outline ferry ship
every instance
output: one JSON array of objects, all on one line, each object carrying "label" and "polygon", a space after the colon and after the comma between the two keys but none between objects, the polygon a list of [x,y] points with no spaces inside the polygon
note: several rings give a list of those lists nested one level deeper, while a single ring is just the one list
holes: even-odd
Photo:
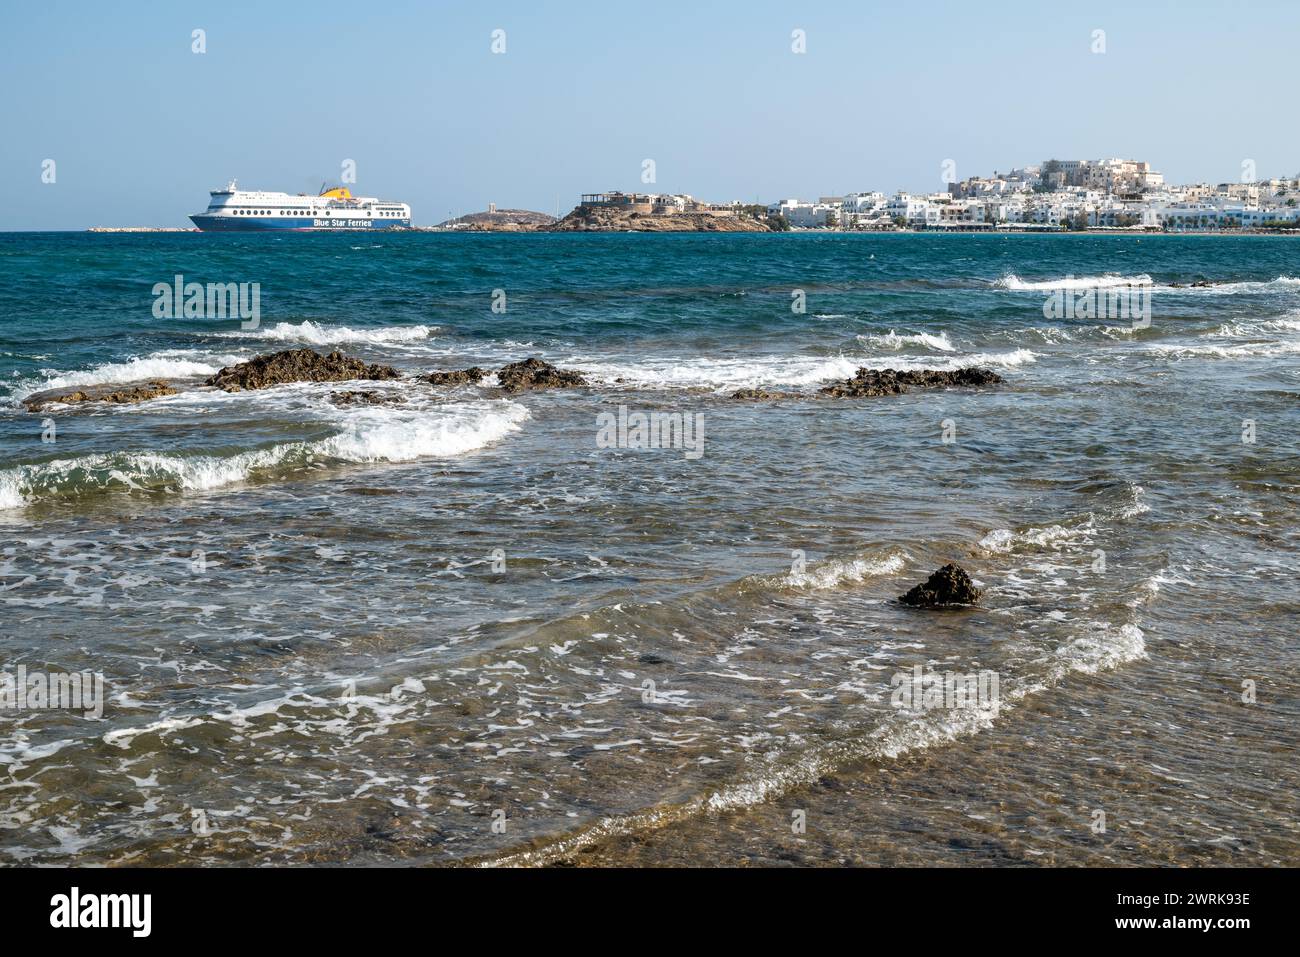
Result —
[{"label": "ferry ship", "polygon": [[411,226],[410,208],[407,204],[380,200],[372,197],[354,197],[347,187],[324,188],[316,197],[306,194],[291,195],[283,192],[240,190],[233,179],[226,187],[210,191],[210,203],[205,211],[189,217],[201,231],[263,231],[286,230],[311,231],[391,229]]}]

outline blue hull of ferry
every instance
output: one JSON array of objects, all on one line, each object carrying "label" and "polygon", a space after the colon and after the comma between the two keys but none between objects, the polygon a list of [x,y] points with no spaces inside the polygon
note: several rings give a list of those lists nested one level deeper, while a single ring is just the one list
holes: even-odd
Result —
[{"label": "blue hull of ferry", "polygon": [[340,217],[235,217],[204,214],[196,214],[189,217],[201,231],[321,231],[378,230],[411,227],[411,219],[375,219]]}]

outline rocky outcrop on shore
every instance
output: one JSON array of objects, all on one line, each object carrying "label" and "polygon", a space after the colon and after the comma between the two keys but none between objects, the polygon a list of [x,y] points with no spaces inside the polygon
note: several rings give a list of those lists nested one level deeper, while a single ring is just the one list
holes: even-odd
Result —
[{"label": "rocky outcrop on shore", "polygon": [[434,385],[441,386],[471,384],[475,384],[488,375],[488,371],[478,367],[471,367],[463,370],[434,372],[424,376],[424,380]]},{"label": "rocky outcrop on shore", "polygon": [[500,386],[506,391],[511,392],[527,389],[552,388],[563,388],[587,385],[586,378],[582,373],[572,370],[563,370],[536,357],[532,357],[525,360],[507,365],[497,373]]},{"label": "rocky outcrop on shore", "polygon": [[39,393],[23,400],[23,405],[28,411],[37,412],[52,404],[74,405],[91,403],[132,404],[164,396],[178,394],[176,389],[161,381],[152,381],[145,384],[126,388],[116,388],[112,385],[92,386],[77,390],[64,392],[55,391]]},{"label": "rocky outcrop on shore", "polygon": [[968,574],[956,564],[950,563],[935,571],[926,582],[915,586],[897,599],[902,603],[913,607],[930,608],[970,605],[977,603],[982,593],[973,583]]},{"label": "rocky outcrop on shore", "polygon": [[547,231],[678,232],[767,232],[772,230],[767,222],[744,215],[717,215],[706,213],[677,213],[666,215],[629,212],[607,207],[593,207],[579,206],[559,221],[543,228]]},{"label": "rocky outcrop on shore", "polygon": [[215,386],[229,392],[261,389],[285,383],[313,381],[318,382],[357,380],[393,380],[401,377],[397,370],[389,366],[377,364],[367,364],[359,359],[348,357],[337,349],[326,356],[306,348],[282,351],[258,356],[248,361],[224,368],[206,380],[205,385]]},{"label": "rocky outcrop on shore", "polygon": [[869,397],[902,394],[910,387],[975,387],[1005,382],[1003,378],[990,370],[971,366],[952,371],[938,370],[897,370],[893,369],[875,370],[860,367],[854,377],[821,389],[819,393],[836,397]]}]

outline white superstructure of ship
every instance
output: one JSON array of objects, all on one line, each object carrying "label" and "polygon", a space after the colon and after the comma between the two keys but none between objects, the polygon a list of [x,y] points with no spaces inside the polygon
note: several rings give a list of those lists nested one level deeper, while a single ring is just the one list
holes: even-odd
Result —
[{"label": "white superstructure of ship", "polygon": [[409,228],[412,224],[409,204],[368,197],[357,197],[345,186],[324,187],[318,195],[239,189],[234,179],[224,187],[210,192],[210,202],[207,210],[189,217],[199,229],[205,231],[251,231],[292,230],[307,231]]}]

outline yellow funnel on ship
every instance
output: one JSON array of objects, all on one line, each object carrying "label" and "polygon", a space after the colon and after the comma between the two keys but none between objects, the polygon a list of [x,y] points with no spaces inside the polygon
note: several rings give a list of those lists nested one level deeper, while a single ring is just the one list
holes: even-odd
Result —
[{"label": "yellow funnel on ship", "polygon": [[351,199],[352,195],[347,187],[336,187],[324,191],[319,194],[320,198]]}]

